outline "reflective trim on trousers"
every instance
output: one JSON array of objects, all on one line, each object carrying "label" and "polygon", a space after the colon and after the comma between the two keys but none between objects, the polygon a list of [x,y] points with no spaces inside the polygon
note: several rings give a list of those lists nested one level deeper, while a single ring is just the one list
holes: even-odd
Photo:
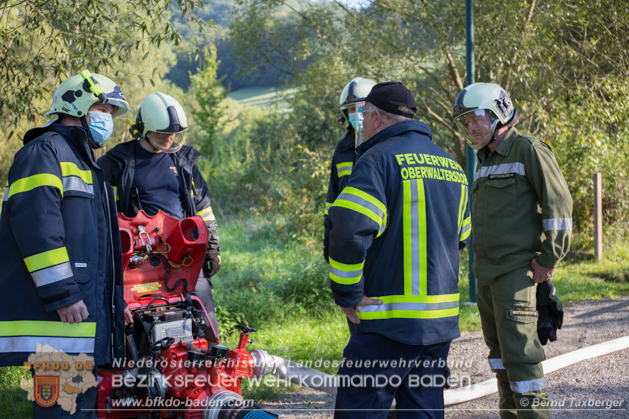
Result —
[{"label": "reflective trim on trousers", "polygon": [[503,370],[505,369],[501,358],[490,358],[488,359],[491,369],[494,370]]},{"label": "reflective trim on trousers", "polygon": [[547,386],[544,376],[542,378],[530,380],[520,381],[510,381],[510,386],[512,390],[517,393],[522,394],[529,392],[537,391],[545,389]]},{"label": "reflective trim on trousers", "polygon": [[36,353],[38,344],[42,346],[49,345],[54,349],[63,351],[67,353],[94,353],[95,338],[75,338],[31,336],[16,336],[14,337],[0,337],[0,353],[21,352]]}]

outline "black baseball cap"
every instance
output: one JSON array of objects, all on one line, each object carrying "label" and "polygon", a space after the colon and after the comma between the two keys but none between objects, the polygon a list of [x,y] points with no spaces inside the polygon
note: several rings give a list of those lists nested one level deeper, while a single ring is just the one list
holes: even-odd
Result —
[{"label": "black baseball cap", "polygon": [[[389,81],[374,85],[369,94],[365,100],[371,103],[383,111],[393,114],[413,118],[417,110],[415,101],[412,94],[401,82]],[[403,106],[410,108],[413,112],[412,115],[397,108]]]}]

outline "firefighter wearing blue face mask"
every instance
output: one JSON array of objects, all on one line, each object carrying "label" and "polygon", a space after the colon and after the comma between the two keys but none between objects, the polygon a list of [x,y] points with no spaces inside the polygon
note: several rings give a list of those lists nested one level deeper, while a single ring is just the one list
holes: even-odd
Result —
[{"label": "firefighter wearing blue face mask", "polygon": [[[329,221],[328,210],[346,185],[351,174],[353,165],[356,160],[356,149],[364,140],[362,125],[362,106],[366,97],[376,83],[368,79],[356,77],[345,86],[340,96],[339,104],[344,115],[339,118],[339,123],[343,124],[346,118],[349,122],[346,135],[337,145],[331,163],[329,183],[326,199],[324,214],[324,257],[328,262],[329,236],[331,225]],[[348,321],[350,333],[355,329],[354,324]]]},{"label": "firefighter wearing blue face mask", "polygon": [[[93,149],[98,148],[110,137],[113,127],[113,117],[125,117],[131,111],[124,95],[113,81],[101,75],[85,72],[63,81],[55,93],[53,105],[48,115],[57,115],[56,119],[42,127],[29,130],[23,138],[24,145],[16,154],[8,176],[8,184],[4,194],[0,219],[0,252],[4,260],[0,274],[0,283],[6,298],[0,308],[0,366],[22,366],[35,351],[62,351],[68,354],[85,354],[94,358],[95,365],[106,364],[124,356],[124,325],[132,319],[123,298],[122,265],[116,210],[111,186],[106,184],[104,174],[94,160]],[[96,388],[91,388],[77,397],[77,409],[82,417],[96,417]],[[58,404],[45,408],[33,403],[33,417],[50,418],[71,417]],[[43,372],[35,369],[36,376]]]}]

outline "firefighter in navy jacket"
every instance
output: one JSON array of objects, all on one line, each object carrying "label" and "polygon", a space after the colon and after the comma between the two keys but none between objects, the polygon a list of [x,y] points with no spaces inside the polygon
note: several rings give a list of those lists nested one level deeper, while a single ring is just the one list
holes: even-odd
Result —
[{"label": "firefighter in navy jacket", "polygon": [[[15,155],[3,199],[0,221],[0,252],[4,261],[0,273],[0,282],[5,298],[0,307],[0,366],[22,365],[37,350],[60,350],[70,354],[84,353],[93,357],[96,365],[112,362],[113,357],[124,358],[124,325],[123,310],[130,316],[123,299],[122,266],[119,235],[112,187],[106,184],[103,172],[96,164],[92,149],[100,147],[111,134],[113,127],[112,115],[119,118],[131,111],[117,84],[105,77],[84,72],[65,80],[56,91],[52,108],[48,114],[59,116],[46,126],[28,131],[23,139],[24,145]],[[34,404],[34,417],[61,417],[65,414],[56,406],[41,408]],[[95,408],[96,390],[91,389],[78,399],[78,408]]]},{"label": "firefighter in navy jacket", "polygon": [[[459,297],[458,286],[459,252],[469,240],[470,224],[467,181],[463,170],[453,158],[431,142],[431,130],[423,123],[412,120],[416,110],[412,94],[399,82],[378,83],[366,99],[363,124],[366,140],[359,148],[359,156],[347,185],[328,211],[331,223],[329,262],[331,285],[336,302],[357,326],[344,352],[344,362],[339,371],[341,379],[336,405],[335,418],[360,418],[364,413],[353,409],[382,409],[383,418],[395,397],[398,409],[432,410],[432,417],[443,417],[443,386],[414,388],[408,380],[416,373],[445,376],[449,373],[445,364],[451,340],[459,336]],[[343,377],[353,377],[359,373],[402,377],[402,383],[389,382],[383,387],[352,387]],[[377,367],[382,360],[401,360],[405,360],[404,366]],[[417,360],[430,361],[432,368],[415,368]],[[369,361],[358,368],[358,362]]]},{"label": "firefighter in navy jacket", "polygon": [[[339,118],[339,124],[344,123],[346,116],[349,122],[346,135],[337,145],[331,162],[329,183],[324,213],[324,257],[329,264],[329,234],[331,227],[328,212],[329,208],[347,184],[352,172],[353,165],[357,157],[357,148],[364,140],[362,129],[362,114],[357,113],[363,109],[357,109],[356,103],[363,102],[375,83],[371,80],[358,77],[351,80],[342,91],[339,101],[344,116]],[[348,325],[351,334],[355,329],[354,325],[348,318]]]}]

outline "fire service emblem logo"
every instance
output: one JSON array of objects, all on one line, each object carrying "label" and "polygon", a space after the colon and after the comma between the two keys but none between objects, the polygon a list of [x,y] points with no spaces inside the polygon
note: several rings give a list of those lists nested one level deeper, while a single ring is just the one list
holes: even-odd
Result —
[{"label": "fire service emblem logo", "polygon": [[60,384],[60,377],[58,376],[35,375],[34,380],[34,397],[36,402],[43,407],[49,407],[55,404],[59,398]]}]

